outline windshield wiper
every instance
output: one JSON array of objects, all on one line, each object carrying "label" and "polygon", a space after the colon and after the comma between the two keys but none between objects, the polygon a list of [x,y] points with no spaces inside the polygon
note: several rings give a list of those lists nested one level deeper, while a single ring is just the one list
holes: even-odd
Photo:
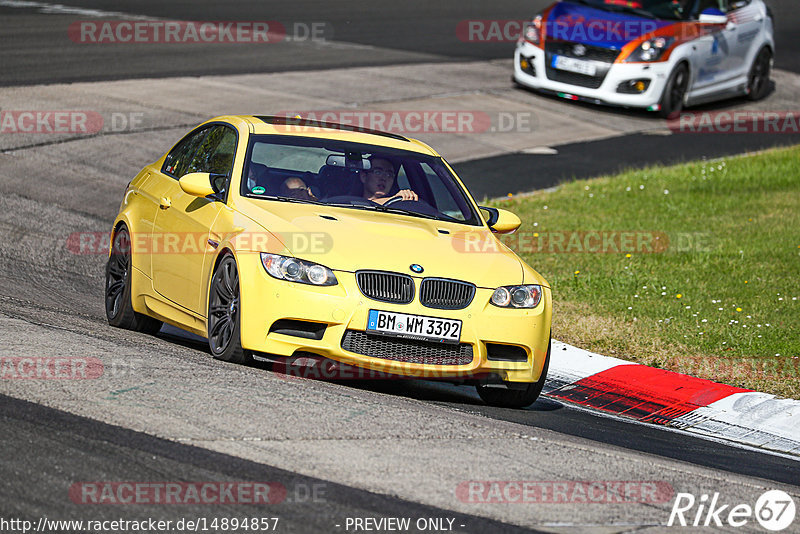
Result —
[{"label": "windshield wiper", "polygon": [[377,206],[370,205],[366,204],[357,204],[341,202],[337,202],[333,203],[322,203],[327,206],[342,207],[360,209],[368,210],[377,211]]},{"label": "windshield wiper", "polygon": [[318,205],[328,205],[318,200],[305,199],[301,199],[292,197],[285,197],[273,195],[260,195],[251,193],[248,195],[250,198],[254,198],[268,200],[273,200],[285,202],[306,203]]},{"label": "windshield wiper", "polygon": [[461,222],[454,218],[445,215],[441,217],[399,208],[394,208],[381,205],[376,203],[371,205],[365,204],[333,203],[328,203],[327,206],[343,207],[390,213],[406,215],[427,219],[444,221],[449,222]]},{"label": "windshield wiper", "polygon": [[632,7],[623,5],[609,4],[604,4],[601,9],[604,9],[615,12],[629,12],[646,18],[653,19],[657,18],[654,14],[646,10],[639,8]]},{"label": "windshield wiper", "polygon": [[383,206],[379,206],[378,211],[410,215],[419,217],[427,219],[444,221],[449,222],[461,222],[454,218],[443,214],[440,216],[417,212],[410,210],[406,210],[399,208],[395,208]]},{"label": "windshield wiper", "polygon": [[383,212],[415,216],[423,218],[430,219],[438,220],[438,217],[432,215],[419,213],[414,211],[406,210],[399,208],[395,208],[378,205],[376,210]]},{"label": "windshield wiper", "polygon": [[612,4],[599,4],[590,0],[568,0],[569,2],[581,4],[601,10],[604,10],[616,12],[624,12],[626,11],[647,18],[654,19],[658,18],[654,14],[644,9],[622,5]]}]

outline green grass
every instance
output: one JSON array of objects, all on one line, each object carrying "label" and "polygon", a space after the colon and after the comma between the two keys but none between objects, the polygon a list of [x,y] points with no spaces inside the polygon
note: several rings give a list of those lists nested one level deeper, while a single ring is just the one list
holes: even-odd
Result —
[{"label": "green grass", "polygon": [[[519,233],[503,239],[551,282],[554,293],[554,337],[587,349],[724,382],[800,398],[800,150],[800,146],[751,156],[632,171],[617,176],[571,182],[551,191],[494,201],[493,205],[514,211],[524,221]],[[634,247],[618,252],[594,253],[580,252],[575,231],[637,232],[652,237],[658,251],[650,254]],[[553,240],[564,235],[563,247]]]}]

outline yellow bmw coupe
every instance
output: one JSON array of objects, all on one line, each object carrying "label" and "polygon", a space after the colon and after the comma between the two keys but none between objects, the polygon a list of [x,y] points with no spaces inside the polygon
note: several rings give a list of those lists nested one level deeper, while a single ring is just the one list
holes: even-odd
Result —
[{"label": "yellow bmw coupe", "polygon": [[549,362],[552,301],[548,283],[494,236],[515,231],[521,221],[509,211],[478,206],[444,158],[424,143],[398,135],[336,124],[268,116],[224,116],[207,121],[191,131],[161,158],[144,168],[127,186],[113,230],[106,272],[105,302],[108,321],[112,326],[155,333],[164,322],[207,338],[214,358],[243,364],[254,358],[276,362],[306,355],[351,368],[379,372],[388,376],[438,379],[475,385],[481,398],[490,405],[522,408],[535,402],[544,384]]}]

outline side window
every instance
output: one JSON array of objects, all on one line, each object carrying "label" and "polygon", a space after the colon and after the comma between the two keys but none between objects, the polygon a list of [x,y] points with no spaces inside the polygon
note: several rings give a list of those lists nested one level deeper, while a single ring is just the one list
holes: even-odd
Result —
[{"label": "side window", "polygon": [[219,125],[211,128],[196,151],[190,163],[186,172],[206,172],[220,176],[212,177],[213,181],[212,185],[215,191],[224,195],[227,190],[233,164],[237,140],[236,132],[230,127]]},{"label": "side window", "polygon": [[173,176],[179,178],[188,173],[187,168],[192,159],[196,150],[208,132],[208,128],[205,128],[183,139],[168,155],[163,168],[163,172]]},{"label": "side window", "polygon": [[207,173],[229,175],[232,168],[236,143],[236,133],[231,128],[219,125],[212,127],[195,153],[188,168],[187,172],[209,172]]}]

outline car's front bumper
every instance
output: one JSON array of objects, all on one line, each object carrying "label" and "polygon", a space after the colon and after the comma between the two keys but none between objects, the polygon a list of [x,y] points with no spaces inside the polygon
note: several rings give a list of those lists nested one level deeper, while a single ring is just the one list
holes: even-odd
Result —
[{"label": "car's front bumper", "polygon": [[[642,63],[612,63],[601,85],[596,89],[552,80],[548,78],[546,71],[546,51],[526,41],[517,45],[514,61],[514,80],[521,85],[538,90],[553,93],[566,98],[616,106],[657,109],[669,77],[671,67],[668,62]],[[650,80],[650,85],[643,93],[637,94],[620,93],[617,88],[624,82],[641,79]],[[533,67],[532,71],[521,68],[521,59],[527,59]]]},{"label": "car's front bumper", "polygon": [[[281,356],[311,353],[346,364],[387,374],[424,378],[467,379],[489,375],[510,382],[532,382],[539,379],[547,353],[550,336],[552,301],[550,288],[544,288],[541,302],[536,308],[527,310],[498,308],[488,303],[493,290],[478,288],[472,302],[467,308],[459,310],[440,310],[422,306],[417,299],[406,305],[384,303],[365,297],[358,288],[355,273],[335,271],[339,283],[335,286],[319,287],[276,280],[265,272],[256,254],[243,254],[238,260],[241,284],[241,338],[244,349]],[[367,318],[370,309],[462,320],[461,343],[471,347],[472,360],[464,364],[435,365],[393,360],[388,352],[385,358],[369,356],[346,350],[342,346],[347,331],[362,333],[366,330]],[[282,319],[314,322],[326,326],[320,340],[269,331],[274,323]],[[489,359],[487,344],[512,345],[525,351],[525,361],[501,361]],[[428,354],[435,354],[440,344],[416,340],[402,345],[414,344]],[[370,335],[390,343],[396,338]],[[418,288],[421,278],[414,278]]]}]

